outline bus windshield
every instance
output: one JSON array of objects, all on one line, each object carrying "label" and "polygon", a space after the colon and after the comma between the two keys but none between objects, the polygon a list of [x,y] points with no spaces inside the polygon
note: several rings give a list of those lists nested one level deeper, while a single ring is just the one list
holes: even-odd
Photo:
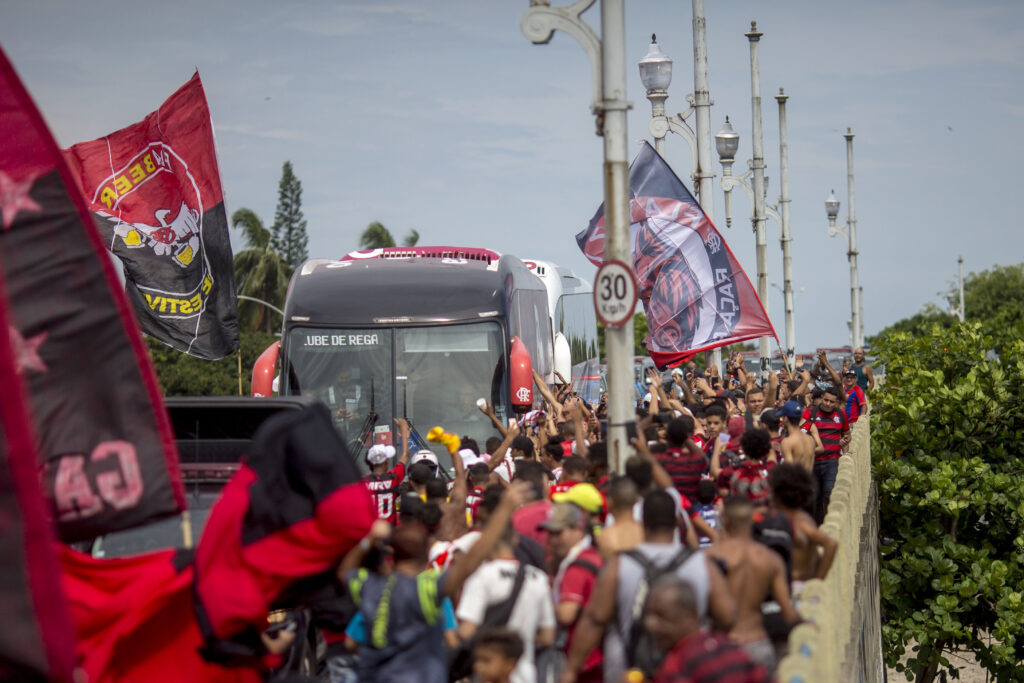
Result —
[{"label": "bus windshield", "polygon": [[[489,419],[476,408],[477,398],[488,398],[501,419],[505,418],[503,395],[505,385],[501,328],[495,321],[455,325],[362,329],[293,328],[288,337],[289,374],[288,393],[317,396],[330,408],[339,432],[356,455],[371,443],[393,443],[394,417],[406,417],[424,440],[429,429],[439,426],[460,436],[468,435],[482,442],[493,433]],[[432,442],[429,446],[447,463],[447,451]]]}]

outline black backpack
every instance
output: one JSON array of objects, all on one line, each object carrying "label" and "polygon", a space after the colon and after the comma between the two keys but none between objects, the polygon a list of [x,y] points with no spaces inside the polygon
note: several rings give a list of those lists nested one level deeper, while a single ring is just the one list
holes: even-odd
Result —
[{"label": "black backpack", "polygon": [[641,670],[648,678],[653,676],[665,654],[658,652],[642,623],[644,605],[652,585],[662,576],[673,573],[689,559],[695,551],[684,546],[668,563],[662,566],[655,565],[651,560],[637,550],[626,551],[622,554],[631,558],[643,568],[644,576],[638,584],[631,609],[628,631],[622,634],[626,650],[626,657],[629,668]]},{"label": "black backpack", "polygon": [[[523,585],[526,573],[526,565],[520,561],[509,597],[503,601],[490,606],[486,608],[482,622],[474,632],[478,634],[488,627],[503,626],[508,622]],[[472,637],[462,643],[451,653],[449,671],[449,680],[455,682],[471,676],[473,669],[473,649],[476,638]]]}]

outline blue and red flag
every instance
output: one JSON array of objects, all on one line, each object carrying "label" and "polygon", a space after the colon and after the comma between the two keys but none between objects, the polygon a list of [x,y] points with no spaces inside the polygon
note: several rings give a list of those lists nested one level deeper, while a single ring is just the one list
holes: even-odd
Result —
[{"label": "blue and red flag", "polygon": [[[649,330],[645,343],[652,359],[660,369],[686,361],[700,352],[765,336],[777,336],[751,283],[726,243],[689,191],[664,160],[647,142],[630,166],[630,242],[632,246],[632,266],[636,277],[638,297],[643,303]],[[604,261],[604,208],[603,203],[585,230],[576,235],[577,242],[586,257],[597,266]]]}]

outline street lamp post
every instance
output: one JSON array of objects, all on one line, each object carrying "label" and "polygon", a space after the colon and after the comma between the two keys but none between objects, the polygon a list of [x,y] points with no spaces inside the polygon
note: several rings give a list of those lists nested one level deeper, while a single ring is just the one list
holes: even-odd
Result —
[{"label": "street lamp post", "polygon": [[962,256],[958,256],[958,271],[959,293],[959,299],[958,316],[960,323],[964,322],[965,318],[964,288],[963,269],[963,260]]},{"label": "street lamp post", "polygon": [[[773,208],[766,205],[766,184],[762,128],[758,45],[762,33],[756,30],[756,22],[751,22],[751,30],[746,33],[750,47],[753,135],[753,157],[748,162],[749,170],[738,177],[732,174],[732,169],[739,142],[739,136],[733,129],[727,116],[722,130],[715,135],[717,151],[723,168],[721,186],[725,194],[725,207],[726,225],[731,227],[731,191],[737,187],[744,189],[750,198],[753,207],[752,224],[756,239],[757,275],[757,291],[766,312],[768,314],[767,248],[765,224],[769,215],[782,225],[782,218]],[[769,337],[761,337],[760,342],[760,373],[762,381],[766,381],[770,363]],[[784,206],[788,215],[788,176],[783,194],[786,202]],[[781,122],[785,121],[783,108]]]},{"label": "street lamp post", "polygon": [[[759,69],[759,39],[763,34],[756,29],[756,22],[751,21],[751,30],[746,33],[750,46],[752,121],[753,127],[752,140],[753,152],[751,170],[753,171],[752,186],[754,197],[754,215],[753,222],[756,240],[757,280],[758,295],[765,306],[765,312],[768,312],[767,301],[768,295],[765,189],[763,140]],[[759,341],[760,349],[760,366],[762,382],[766,382],[770,363],[769,337],[761,337]]]},{"label": "street lamp post", "polygon": [[[579,42],[590,58],[594,77],[594,97],[591,108],[597,119],[598,134],[603,136],[604,154],[605,261],[618,260],[630,265],[628,153],[626,116],[629,104],[626,98],[625,42],[625,17],[624,0],[601,0],[601,40],[581,18],[581,14],[594,4],[595,0],[579,0],[565,7],[550,7],[550,0],[530,0],[530,7],[522,17],[521,28],[527,39],[536,44],[548,43],[556,30],[563,30]],[[630,447],[626,426],[635,420],[633,401],[633,325],[631,317],[625,326],[605,329],[608,365],[608,428],[609,460],[614,472],[623,473]]]},{"label": "street lamp post", "polygon": [[792,370],[795,366],[795,358],[796,352],[793,289],[792,276],[792,262],[790,248],[791,243],[788,178],[788,152],[786,110],[787,97],[782,87],[774,98],[778,101],[780,136],[779,140],[780,154],[780,171],[781,181],[779,201],[780,223],[780,240],[783,256],[783,272],[786,348],[786,367]]},{"label": "street lamp post", "polygon": [[854,202],[853,141],[854,135],[849,127],[844,135],[846,141],[848,182],[848,198],[849,204],[846,228],[837,228],[836,224],[840,203],[833,190],[825,203],[827,216],[829,221],[829,236],[832,237],[843,232],[848,238],[848,249],[847,254],[850,267],[851,314],[850,323],[852,348],[863,346],[863,337],[860,288],[858,282],[856,235],[856,220]]}]

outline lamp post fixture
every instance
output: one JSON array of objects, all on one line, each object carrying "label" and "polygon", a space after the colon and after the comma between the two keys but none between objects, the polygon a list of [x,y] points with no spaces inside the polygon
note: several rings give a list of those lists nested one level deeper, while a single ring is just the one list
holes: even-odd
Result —
[{"label": "lamp post fixture", "polygon": [[[594,92],[591,108],[596,118],[599,135],[603,136],[604,152],[605,261],[618,260],[630,265],[628,151],[626,115],[630,105],[626,98],[625,25],[624,0],[601,0],[601,39],[581,18],[582,13],[592,6],[596,0],[579,0],[565,7],[551,7],[550,0],[530,0],[530,6],[521,20],[521,29],[527,39],[536,44],[547,44],[556,30],[565,31],[580,43],[591,60]],[[625,427],[636,419],[633,403],[633,323],[631,318],[623,327],[606,328],[606,347],[608,363],[608,436],[610,465],[613,471],[622,473],[631,447]]]},{"label": "lamp post fixture", "polygon": [[853,141],[854,135],[849,127],[843,136],[846,140],[847,153],[848,195],[849,206],[846,227],[835,227],[840,205],[833,189],[825,202],[826,212],[829,223],[829,237],[842,233],[848,237],[848,249],[847,253],[850,269],[851,315],[850,322],[851,344],[854,349],[863,345],[863,333],[861,303],[861,292],[858,282],[856,235],[856,222],[854,202]]},{"label": "lamp post fixture", "polygon": [[964,288],[963,269],[963,260],[962,256],[958,256],[958,271],[959,293],[959,305],[957,313],[960,323],[964,322],[965,318]]},{"label": "lamp post fixture", "polygon": [[[694,53],[694,92],[685,96],[689,106],[684,112],[666,116],[665,103],[672,77],[672,60],[662,53],[654,34],[647,54],[638,64],[641,79],[652,108],[652,117],[649,123],[649,131],[653,137],[655,150],[664,158],[665,138],[669,132],[677,134],[686,141],[690,149],[693,164],[691,176],[694,182],[695,194],[708,220],[714,223],[713,190],[714,174],[711,169],[710,107],[713,103],[710,98],[708,82],[706,23],[704,12],[704,0],[692,0],[692,22]],[[721,367],[721,349],[712,349],[710,362]],[[691,126],[688,120],[692,114],[695,118],[696,132]]]},{"label": "lamp post fixture", "polygon": [[792,261],[790,247],[791,242],[788,179],[788,144],[787,137],[786,104],[788,97],[780,86],[779,94],[775,96],[779,111],[779,123],[780,171],[781,183],[778,204],[780,216],[780,242],[783,258],[784,308],[785,312],[786,366],[791,370],[795,368],[796,351],[792,273]]},{"label": "lamp post fixture", "polygon": [[[768,216],[774,217],[781,226],[782,218],[774,208],[766,206],[766,195],[767,179],[764,173],[763,133],[762,128],[758,45],[762,33],[757,30],[756,23],[752,21],[750,31],[745,33],[750,45],[753,158],[748,161],[749,170],[740,176],[733,175],[732,168],[738,147],[739,139],[727,117],[723,129],[716,134],[716,146],[723,169],[721,186],[725,194],[726,225],[731,227],[731,192],[736,186],[744,189],[750,198],[753,207],[752,224],[756,239],[757,275],[757,291],[767,315],[768,311],[768,300],[766,222]],[[762,381],[766,381],[771,362],[768,336],[760,338],[760,373]],[[781,122],[785,121],[783,108]]]}]

